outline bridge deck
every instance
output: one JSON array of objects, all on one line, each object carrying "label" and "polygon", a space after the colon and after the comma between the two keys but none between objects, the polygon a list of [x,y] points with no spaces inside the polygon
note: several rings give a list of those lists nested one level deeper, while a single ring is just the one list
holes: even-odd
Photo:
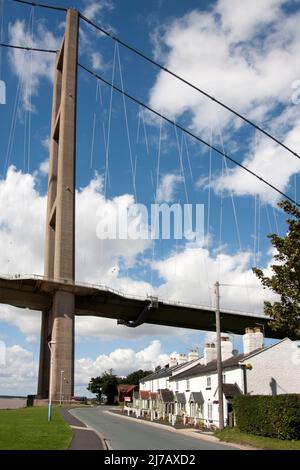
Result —
[{"label": "bridge deck", "polygon": [[[90,286],[50,280],[37,276],[33,277],[16,277],[12,278],[0,277],[0,304],[7,304],[17,307],[41,311],[51,309],[53,293],[57,290],[66,290],[75,294],[76,315],[85,316],[95,316],[127,321],[134,321],[149,302],[148,298],[129,297],[106,287]],[[144,323],[209,331],[215,331],[215,314],[212,309],[185,304],[167,302],[159,300],[157,308],[150,308]],[[223,332],[229,332],[237,334],[243,334],[246,327],[262,324],[265,326],[265,337],[281,339],[287,335],[282,331],[274,332],[268,325],[269,319],[262,315],[221,310],[221,327]]]}]

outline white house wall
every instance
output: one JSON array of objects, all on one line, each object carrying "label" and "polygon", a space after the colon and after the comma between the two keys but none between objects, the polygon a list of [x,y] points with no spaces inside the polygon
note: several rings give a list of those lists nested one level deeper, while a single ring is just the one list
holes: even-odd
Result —
[{"label": "white house wall", "polygon": [[253,395],[260,394],[266,395],[292,393],[300,393],[300,351],[292,341],[287,339],[266,350],[260,354],[253,356],[244,362],[252,365],[252,370],[247,369],[247,392]]}]

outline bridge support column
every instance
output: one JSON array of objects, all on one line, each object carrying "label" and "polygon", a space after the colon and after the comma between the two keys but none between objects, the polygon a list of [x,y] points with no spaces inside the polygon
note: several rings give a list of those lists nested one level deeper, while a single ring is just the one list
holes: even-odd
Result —
[{"label": "bridge support column", "polygon": [[49,387],[50,365],[50,351],[47,343],[51,340],[52,324],[52,316],[51,311],[42,311],[41,326],[40,354],[39,365],[38,388],[38,396],[40,399],[44,399],[48,397],[49,393]]},{"label": "bridge support column", "polygon": [[72,293],[61,291],[57,291],[54,297],[53,306],[53,316],[52,339],[54,343],[52,347],[53,360],[52,381],[52,399],[59,401],[61,390],[65,400],[69,401],[74,394],[74,323],[75,299]]},{"label": "bridge support column", "polygon": [[[75,279],[75,188],[76,134],[77,69],[78,50],[79,13],[75,10],[69,9],[67,13],[65,33],[61,47],[56,58],[51,127],[47,209],[45,255],[45,277],[62,282],[73,283]],[[51,388],[53,400],[59,400],[61,384],[63,385],[65,398],[69,399],[74,393],[74,333],[75,295],[62,289],[53,293],[53,299],[51,312],[42,312],[40,363],[38,393],[40,397],[46,398],[49,393],[50,365],[50,352],[48,344],[51,340],[52,360],[52,384]],[[60,383],[64,377],[64,384]]]}]

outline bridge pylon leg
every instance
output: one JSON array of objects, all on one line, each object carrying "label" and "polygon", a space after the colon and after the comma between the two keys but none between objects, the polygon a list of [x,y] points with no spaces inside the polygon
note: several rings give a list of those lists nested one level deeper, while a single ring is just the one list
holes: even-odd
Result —
[{"label": "bridge pylon leg", "polygon": [[[77,79],[79,15],[77,10],[69,9],[67,13],[65,34],[56,59],[52,109],[48,187],[45,252],[45,277],[69,284],[75,282],[75,196],[76,124]],[[65,291],[61,288],[53,293],[51,312],[42,312],[40,362],[38,388],[38,395],[44,399],[49,395],[50,369],[52,369],[51,391],[53,400],[59,400],[62,391],[67,401],[74,393],[74,333],[75,297],[73,293]],[[48,345],[51,341],[51,355]]]}]

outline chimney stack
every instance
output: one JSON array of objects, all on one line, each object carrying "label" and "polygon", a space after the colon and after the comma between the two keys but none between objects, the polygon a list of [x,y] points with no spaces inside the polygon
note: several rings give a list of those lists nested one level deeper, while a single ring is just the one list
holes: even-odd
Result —
[{"label": "chimney stack", "polygon": [[249,354],[254,351],[263,348],[264,340],[264,336],[262,332],[260,327],[256,327],[252,328],[253,327],[249,328],[246,328],[245,333],[243,336],[243,344],[244,354]]},{"label": "chimney stack", "polygon": [[197,360],[199,356],[198,354],[198,350],[196,349],[191,349],[189,352],[188,357],[188,361],[190,361]]},{"label": "chimney stack", "polygon": [[181,365],[187,362],[187,358],[186,354],[182,353],[178,354],[178,365]]},{"label": "chimney stack", "polygon": [[204,353],[204,364],[206,365],[210,362],[215,361],[217,358],[217,350],[216,346],[214,342],[210,342],[212,343],[207,343],[205,344]]},{"label": "chimney stack", "polygon": [[169,362],[169,368],[173,367],[177,365],[177,359],[175,355],[170,355]]},{"label": "chimney stack", "polygon": [[233,356],[233,345],[228,336],[223,336],[222,334],[221,339],[221,345],[222,357],[222,361],[224,361],[228,359]]}]

